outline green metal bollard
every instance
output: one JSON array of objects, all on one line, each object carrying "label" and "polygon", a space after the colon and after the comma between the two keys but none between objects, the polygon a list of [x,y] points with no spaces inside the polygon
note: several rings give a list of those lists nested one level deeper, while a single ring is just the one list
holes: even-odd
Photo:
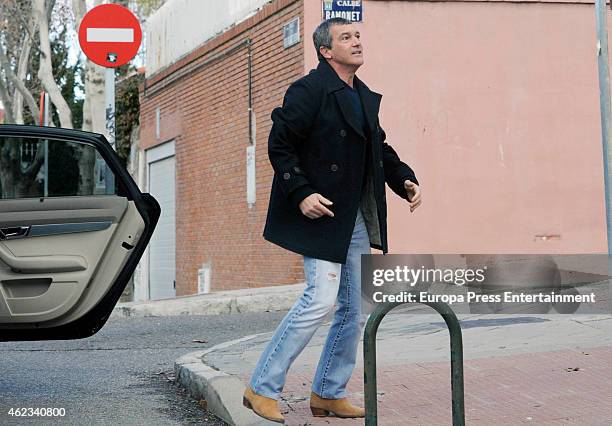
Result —
[{"label": "green metal bollard", "polygon": [[[441,314],[449,330],[451,355],[451,377],[452,411],[453,426],[465,426],[463,363],[462,334],[460,324],[455,314],[446,303],[425,303]],[[366,417],[365,415],[365,426],[377,426],[376,340],[376,336],[379,325],[383,318],[390,310],[403,303],[399,302],[380,304],[376,307],[367,322],[364,333],[364,385]]]}]

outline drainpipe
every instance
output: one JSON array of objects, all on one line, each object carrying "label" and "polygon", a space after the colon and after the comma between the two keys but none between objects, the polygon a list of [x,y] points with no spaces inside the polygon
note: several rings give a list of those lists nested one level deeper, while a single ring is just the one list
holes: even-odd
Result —
[{"label": "drainpipe", "polygon": [[248,54],[248,102],[249,124],[249,141],[250,145],[254,145],[253,117],[252,92],[252,41],[249,37],[246,42],[247,46]]},{"label": "drainpipe", "polygon": [[246,172],[247,176],[247,204],[249,209],[254,207],[256,200],[256,171],[255,138],[255,117],[253,109],[252,88],[252,40],[248,38],[246,39],[247,51],[248,90],[248,114],[249,136],[249,143],[246,149],[246,156],[247,168]]}]

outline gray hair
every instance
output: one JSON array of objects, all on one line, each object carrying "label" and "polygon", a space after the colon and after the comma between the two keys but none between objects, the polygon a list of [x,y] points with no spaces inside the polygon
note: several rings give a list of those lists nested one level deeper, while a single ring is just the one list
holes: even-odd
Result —
[{"label": "gray hair", "polygon": [[313,40],[314,44],[317,54],[319,60],[325,60],[325,59],[320,52],[320,47],[326,47],[331,49],[332,39],[330,31],[330,28],[335,25],[344,25],[351,24],[351,21],[338,17],[334,17],[326,20],[320,23],[313,33]]}]

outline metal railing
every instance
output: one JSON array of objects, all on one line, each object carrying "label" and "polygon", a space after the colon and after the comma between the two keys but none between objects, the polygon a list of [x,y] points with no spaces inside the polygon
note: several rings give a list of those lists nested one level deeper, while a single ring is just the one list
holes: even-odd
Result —
[{"label": "metal railing", "polygon": [[[455,314],[447,304],[434,302],[422,302],[437,311],[443,318],[449,330],[450,337],[452,413],[453,426],[465,426],[464,396],[463,361],[462,334],[460,324]],[[366,416],[365,421],[365,426],[372,426],[377,425],[377,386],[376,363],[376,335],[381,321],[388,312],[403,302],[378,304],[370,316],[365,327],[364,336],[364,383]]]}]

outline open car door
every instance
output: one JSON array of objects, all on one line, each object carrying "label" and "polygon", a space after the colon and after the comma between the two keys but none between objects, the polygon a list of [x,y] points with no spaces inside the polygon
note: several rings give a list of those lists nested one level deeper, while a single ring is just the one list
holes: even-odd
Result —
[{"label": "open car door", "polygon": [[160,214],[159,204],[151,195],[141,193],[132,178],[121,164],[117,155],[102,135],[58,128],[14,125],[0,125],[0,341],[71,339],[87,337],[96,333],[106,322],[128,282],[150,239]]}]

